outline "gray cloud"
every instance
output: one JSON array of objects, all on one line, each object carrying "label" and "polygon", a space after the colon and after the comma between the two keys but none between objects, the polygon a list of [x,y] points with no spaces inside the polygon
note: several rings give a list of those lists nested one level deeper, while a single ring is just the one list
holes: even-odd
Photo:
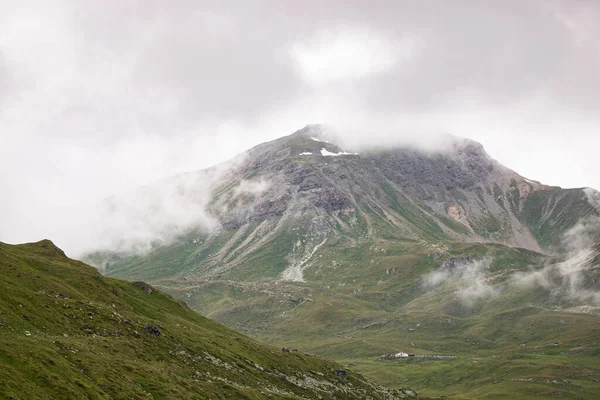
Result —
[{"label": "gray cloud", "polygon": [[3,100],[7,94],[13,91],[12,84],[12,78],[4,56],[0,51],[0,105]]},{"label": "gray cloud", "polygon": [[422,287],[429,289],[435,288],[449,282],[455,289],[455,294],[462,304],[468,306],[472,306],[477,300],[491,297],[500,293],[500,290],[489,283],[487,275],[493,260],[489,258],[484,259],[456,261],[443,263],[439,268],[422,277]]},{"label": "gray cloud", "polygon": [[547,265],[537,269],[525,272],[519,272],[512,275],[508,281],[510,285],[523,290],[530,290],[539,286],[548,291],[549,296],[547,300],[558,305],[600,307],[600,293],[593,277],[595,267],[593,260],[599,256],[597,248],[588,247],[573,250],[565,260],[556,264]]},{"label": "gray cloud", "polygon": [[[190,229],[210,232],[219,226],[218,221],[207,211],[211,190],[225,171],[215,171],[183,174],[168,180],[139,188],[128,193],[112,197],[102,204],[98,214],[101,220],[90,225],[99,230],[88,232],[95,242],[94,249],[142,253],[149,250],[154,245],[167,243]],[[86,247],[78,250],[85,251]]]},{"label": "gray cloud", "polygon": [[[545,293],[544,297],[539,297],[537,306],[546,307],[550,305],[558,309],[565,309],[577,312],[589,312],[600,306],[600,292],[595,277],[597,273],[600,256],[600,217],[589,217],[579,222],[563,236],[563,243],[568,252],[561,262],[547,262],[540,265],[530,266],[529,270],[513,272],[515,270],[489,272],[493,262],[492,258],[476,259],[450,259],[441,264],[438,268],[423,276],[420,282],[422,287],[427,290],[434,290],[440,287],[452,289],[455,296],[463,305],[472,306],[478,300],[492,297],[509,295],[516,290],[530,292],[535,289],[543,289]],[[588,191],[590,195],[597,195],[597,192]]]},{"label": "gray cloud", "polygon": [[600,5],[589,1],[456,1],[442,4],[431,1],[328,2],[204,1],[126,1],[82,2],[59,0],[50,5],[41,1],[0,2],[0,179],[5,195],[0,197],[0,241],[22,241],[62,235],[55,228],[59,220],[65,227],[85,204],[179,172],[195,170],[218,163],[258,143],[281,136],[312,122],[328,123],[344,133],[349,143],[407,141],[445,132],[482,141],[492,156],[526,176],[552,184],[599,187],[595,153],[600,143],[598,109],[600,105],[600,51],[598,47]]},{"label": "gray cloud", "polygon": [[435,270],[423,276],[421,280],[421,286],[429,291],[440,287],[451,288],[457,299],[464,305],[473,306],[477,300],[497,296],[509,295],[516,290],[531,292],[531,290],[541,288],[546,292],[544,297],[540,297],[537,301],[541,301],[537,306],[547,307],[549,305],[579,312],[587,312],[600,305],[600,291],[594,277],[597,273],[600,250],[600,219],[595,217],[582,220],[564,235],[563,241],[568,253],[563,261],[532,266],[526,271],[513,271],[490,273],[490,268],[493,262],[490,258],[467,260],[457,260],[451,259],[443,263]]}]

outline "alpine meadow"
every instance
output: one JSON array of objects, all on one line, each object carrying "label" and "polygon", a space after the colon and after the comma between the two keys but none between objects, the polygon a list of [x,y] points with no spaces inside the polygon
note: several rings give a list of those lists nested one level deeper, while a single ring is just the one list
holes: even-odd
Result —
[{"label": "alpine meadow", "polygon": [[[84,258],[107,275],[123,279],[146,281],[188,304],[193,310],[261,341],[333,358],[385,386],[400,389],[409,385],[423,395],[458,398],[543,397],[549,393],[593,399],[598,392],[600,337],[600,211],[597,207],[598,193],[590,189],[561,189],[524,178],[489,157],[479,142],[446,136],[444,149],[400,148],[359,152],[338,147],[321,126],[308,126],[291,135],[255,147],[219,167],[171,178],[178,195],[195,197],[197,180],[202,191],[206,182],[215,182],[206,206],[217,228],[190,227],[173,237],[132,253],[97,251]],[[139,190],[133,197],[158,193],[164,184]],[[108,201],[111,214],[120,213],[118,196]]]}]

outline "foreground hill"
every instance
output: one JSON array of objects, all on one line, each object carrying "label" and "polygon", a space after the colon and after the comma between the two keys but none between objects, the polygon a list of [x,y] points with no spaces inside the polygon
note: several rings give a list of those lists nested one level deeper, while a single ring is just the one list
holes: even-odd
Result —
[{"label": "foreground hill", "polygon": [[193,312],[185,305],[141,282],[130,283],[101,276],[96,269],[80,262],[71,260],[48,240],[16,246],[0,243],[0,388],[0,398],[7,399],[233,399],[391,399],[405,396],[374,385],[356,373],[344,371],[337,365],[321,358],[294,351],[287,352],[260,344]]},{"label": "foreground hill", "polygon": [[[600,371],[596,359],[600,337],[600,282],[598,256],[598,193],[588,189],[561,189],[527,179],[490,158],[479,143],[454,137],[436,151],[407,147],[358,151],[340,147],[318,127],[309,126],[291,135],[253,148],[238,158],[225,171],[212,169],[172,179],[178,194],[195,199],[206,191],[211,197],[205,208],[217,223],[213,230],[196,225],[141,253],[103,251],[89,256],[106,274],[131,280],[147,280],[187,303],[190,307],[235,329],[268,342],[293,346],[342,361],[387,386],[399,388],[410,383],[427,394],[479,398],[500,396],[542,398],[550,394],[595,399]],[[378,360],[383,354],[430,355],[425,357]],[[219,172],[219,177],[208,191],[203,183]],[[119,210],[119,199],[111,200],[112,210]],[[137,193],[141,201],[148,191]]]}]

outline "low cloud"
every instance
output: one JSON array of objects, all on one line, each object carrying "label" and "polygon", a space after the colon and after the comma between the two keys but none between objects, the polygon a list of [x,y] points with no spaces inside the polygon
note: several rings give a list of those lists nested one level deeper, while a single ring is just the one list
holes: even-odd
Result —
[{"label": "low cloud", "polygon": [[270,182],[263,178],[257,180],[245,180],[241,181],[239,185],[234,189],[234,196],[245,195],[250,195],[254,197],[262,194],[270,188],[271,184]]},{"label": "low cloud", "polygon": [[289,52],[292,59],[296,62],[299,72],[308,83],[317,87],[334,84],[341,81],[356,80],[383,73],[391,69],[397,64],[410,59],[415,51],[416,39],[408,36],[398,40],[391,40],[373,29],[351,29],[347,28],[335,31],[323,30],[310,39],[292,45]]},{"label": "low cloud", "polygon": [[463,304],[469,306],[476,302],[477,300],[490,297],[498,294],[498,290],[488,283],[487,273],[492,263],[491,257],[477,260],[456,260],[452,259],[445,262],[436,270],[423,277],[422,282],[422,286],[428,289],[436,288],[447,282],[457,285],[456,295]]},{"label": "low cloud", "polygon": [[[142,254],[157,246],[168,244],[180,235],[192,230],[199,233],[209,233],[220,228],[220,222],[210,206],[214,189],[224,182],[228,181],[246,158],[243,153],[231,160],[205,170],[176,175],[109,198],[102,202],[89,206],[84,210],[87,213],[85,235],[67,238],[74,257],[84,256],[91,251],[105,251],[130,254]],[[243,183],[236,189],[238,193],[257,193],[264,189],[266,183],[261,181]]]},{"label": "low cloud", "polygon": [[[172,189],[149,195],[148,205],[142,200],[133,222],[116,210],[107,229],[99,200],[175,174],[209,167],[259,143],[289,134],[309,123],[327,123],[343,135],[343,150],[360,152],[359,147],[406,144],[438,149],[446,146],[438,135],[447,132],[481,141],[492,156],[523,175],[550,184],[600,187],[597,169],[599,87],[597,47],[599,6],[594,2],[478,2],[475,8],[469,1],[432,6],[422,1],[383,1],[377,8],[368,2],[242,2],[184,2],[166,6],[163,2],[83,1],[59,0],[50,8],[32,2],[0,2],[0,124],[2,131],[0,150],[0,240],[14,243],[50,238],[74,256],[91,244],[107,242],[98,232],[117,237],[131,226],[140,242],[164,237],[158,226],[160,212],[146,225],[137,221],[158,202],[175,221],[205,220],[197,202],[178,196],[172,201],[160,199]],[[136,202],[127,200],[124,210],[136,206]]]},{"label": "low cloud", "polygon": [[600,306],[600,291],[595,283],[595,279],[590,276],[599,267],[600,255],[600,217],[592,216],[581,221],[568,231],[566,233],[563,240],[564,247],[569,251],[564,261],[544,266],[540,269],[516,273],[511,276],[510,283],[522,289],[540,287],[549,291],[550,297],[556,300],[565,299],[584,305]]},{"label": "low cloud", "polygon": [[600,212],[600,193],[599,191],[592,188],[584,188],[584,194],[585,192],[587,198],[591,205],[595,207],[599,214]]},{"label": "low cloud", "polygon": [[166,243],[187,230],[192,228],[208,231],[218,227],[218,221],[208,213],[206,207],[210,199],[210,195],[214,181],[214,177],[198,173],[190,173],[181,175],[150,186],[146,186],[122,195],[112,197],[104,203],[105,207],[102,214],[97,249],[105,249],[120,252],[145,252],[155,245]]},{"label": "low cloud", "polygon": [[588,274],[593,273],[594,263],[600,254],[598,249],[590,248],[572,254],[563,262],[546,266],[538,270],[516,273],[511,276],[509,283],[522,290],[529,290],[536,287],[544,288],[549,294],[548,300],[555,303],[562,304],[566,301],[578,305],[600,306],[600,292],[594,284],[594,280]]},{"label": "low cloud", "polygon": [[590,216],[584,219],[583,219],[565,233],[563,240],[563,245],[570,253],[575,254],[581,251],[584,251],[600,241],[600,216]]},{"label": "low cloud", "polygon": [[493,276],[489,272],[493,260],[489,258],[478,260],[461,260],[451,259],[444,262],[439,268],[423,277],[421,281],[422,287],[431,290],[447,284],[457,287],[455,294],[464,305],[472,305],[478,300],[508,293],[513,289],[528,291],[538,288],[543,289],[547,294],[545,301],[558,307],[587,306],[600,307],[600,289],[596,282],[600,265],[600,242],[597,237],[600,232],[600,217],[590,217],[580,222],[565,234],[563,242],[568,251],[563,261],[533,266],[529,270],[511,273],[505,279],[497,280],[495,284],[490,283],[501,275]]}]

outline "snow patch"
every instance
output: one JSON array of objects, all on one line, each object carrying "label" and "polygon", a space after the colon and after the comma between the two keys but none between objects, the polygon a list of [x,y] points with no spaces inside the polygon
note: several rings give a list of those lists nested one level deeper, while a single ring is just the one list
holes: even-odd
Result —
[{"label": "snow patch", "polygon": [[310,138],[314,141],[326,143],[331,143],[329,142],[324,140],[318,139],[314,137],[312,137]]},{"label": "snow patch", "polygon": [[335,153],[329,151],[324,148],[322,148],[321,151],[320,150],[322,156],[333,156],[352,155],[358,155],[358,153],[343,152]]},{"label": "snow patch", "polygon": [[298,154],[302,156],[305,155],[313,155],[313,153],[311,152],[303,152],[301,153]]}]

